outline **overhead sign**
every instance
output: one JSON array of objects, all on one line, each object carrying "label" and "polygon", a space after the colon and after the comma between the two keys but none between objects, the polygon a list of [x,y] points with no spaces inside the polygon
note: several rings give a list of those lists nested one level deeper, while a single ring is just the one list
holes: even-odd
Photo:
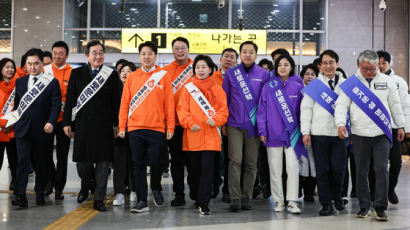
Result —
[{"label": "overhead sign", "polygon": [[151,41],[157,44],[159,53],[172,53],[172,46],[171,44],[172,40],[178,37],[184,37],[188,39],[190,43],[190,53],[219,54],[226,48],[233,48],[238,50],[241,43],[245,41],[252,41],[258,45],[258,54],[266,54],[266,46],[267,34],[266,30],[244,30],[242,31],[230,29],[141,29],[133,28],[131,29],[122,29],[122,53],[138,53],[138,45],[146,41]]}]

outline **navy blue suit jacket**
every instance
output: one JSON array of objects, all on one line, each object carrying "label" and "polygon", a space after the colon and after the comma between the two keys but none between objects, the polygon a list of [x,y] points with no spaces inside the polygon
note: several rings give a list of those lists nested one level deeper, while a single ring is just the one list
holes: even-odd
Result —
[{"label": "navy blue suit jacket", "polygon": [[[18,121],[14,124],[15,138],[22,138],[29,137],[33,139],[49,139],[53,135],[45,133],[44,128],[45,124],[49,123],[53,124],[54,128],[61,110],[62,103],[60,86],[58,80],[54,78],[43,91],[22,115]],[[16,80],[15,88],[16,92],[14,103],[14,111],[18,108],[20,101],[25,93],[27,92],[28,86],[29,74]]]}]

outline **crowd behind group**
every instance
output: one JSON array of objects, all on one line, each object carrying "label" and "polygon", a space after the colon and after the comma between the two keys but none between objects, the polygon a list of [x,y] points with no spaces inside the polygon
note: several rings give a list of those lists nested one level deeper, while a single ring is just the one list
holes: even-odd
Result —
[{"label": "crowd behind group", "polygon": [[[348,199],[349,171],[352,179],[351,197],[358,197],[360,209],[356,216],[363,218],[369,215],[372,201],[377,221],[387,221],[386,211],[389,202],[396,205],[399,201],[395,191],[401,166],[400,142],[410,135],[410,103],[407,83],[390,68],[392,58],[388,52],[367,50],[360,53],[357,60],[358,71],[349,78],[339,66],[339,55],[331,50],[324,50],[314,63],[306,65],[298,76],[294,60],[285,49],[277,49],[271,55],[273,60],[263,59],[256,65],[258,46],[251,41],[242,42],[238,52],[230,47],[221,52],[220,69],[209,56],[200,54],[193,61],[189,57],[189,41],[181,36],[172,41],[173,62],[163,67],[155,65],[158,55],[157,45],[148,41],[138,46],[141,67],[137,68],[133,62],[122,59],[118,61],[114,69],[104,65],[105,46],[98,40],[88,42],[85,53],[87,64],[74,70],[67,62],[69,48],[64,41],[55,42],[50,53],[34,48],[24,54],[17,69],[13,60],[6,58],[0,60],[0,91],[1,125],[0,138],[1,166],[5,147],[11,172],[10,190],[13,190],[12,204],[21,210],[28,207],[26,192],[29,172],[35,171],[36,205],[45,205],[45,197],[55,191],[55,200],[62,200],[67,176],[67,160],[70,147],[70,138],[74,138],[73,157],[82,184],[77,200],[80,204],[88,199],[89,193],[93,194],[93,209],[105,211],[104,199],[106,194],[108,177],[112,167],[115,198],[113,205],[125,205],[125,195],[129,194],[130,211],[139,213],[149,211],[148,201],[147,165],[154,204],[159,208],[165,204],[160,181],[170,168],[175,196],[170,206],[185,206],[184,170],[186,166],[189,197],[202,215],[210,215],[209,203],[211,198],[217,198],[222,184],[222,202],[229,203],[229,209],[233,212],[252,209],[252,201],[262,193],[264,198],[273,198],[275,212],[302,213],[298,201],[302,197],[305,202],[313,202],[316,188],[322,209],[318,212],[322,217],[344,211]],[[55,140],[57,166],[53,160],[53,149]],[[223,167],[218,163],[223,158]]]}]

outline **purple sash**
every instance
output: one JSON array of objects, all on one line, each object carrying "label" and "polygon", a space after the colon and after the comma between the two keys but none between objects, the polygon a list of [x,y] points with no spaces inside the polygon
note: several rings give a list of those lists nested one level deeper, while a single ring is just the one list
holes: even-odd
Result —
[{"label": "purple sash", "polygon": [[307,152],[303,143],[302,136],[300,130],[298,126],[298,121],[295,113],[291,105],[290,106],[289,98],[286,92],[282,83],[278,79],[274,79],[267,83],[271,90],[271,94],[277,110],[281,116],[282,120],[286,127],[285,133],[281,135],[286,142],[290,142],[290,144],[294,149],[298,159],[302,156],[308,158]]},{"label": "purple sash", "polygon": [[239,91],[239,93],[248,113],[250,120],[246,122],[240,128],[248,131],[248,138],[257,135],[256,116],[258,99],[256,97],[245,70],[242,64],[235,67],[229,69],[228,71],[231,71],[234,78],[233,80],[235,88]]},{"label": "purple sash", "polygon": [[377,96],[364,84],[360,81],[356,75],[353,75],[340,85],[340,87],[347,96],[368,116],[372,121],[376,123],[379,128],[384,132],[389,139],[392,145],[391,119],[387,110],[383,104]]}]

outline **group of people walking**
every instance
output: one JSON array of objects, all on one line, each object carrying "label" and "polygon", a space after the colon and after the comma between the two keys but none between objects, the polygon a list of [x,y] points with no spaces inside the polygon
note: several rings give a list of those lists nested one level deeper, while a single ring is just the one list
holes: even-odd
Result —
[{"label": "group of people walking", "polygon": [[[406,135],[410,136],[410,106],[407,83],[390,69],[391,57],[386,51],[362,51],[357,59],[358,71],[348,79],[339,67],[339,57],[333,50],[324,50],[316,63],[307,65],[301,72],[301,76],[297,75],[295,62],[286,50],[278,49],[272,53],[272,62],[266,61],[256,64],[258,46],[250,40],[241,44],[238,52],[230,47],[222,51],[219,68],[208,55],[197,55],[193,61],[189,57],[189,41],[181,36],[172,41],[172,50],[175,61],[161,68],[155,64],[158,57],[158,46],[148,40],[138,46],[141,68],[126,60],[119,61],[115,70],[104,65],[105,46],[98,40],[88,42],[85,53],[88,64],[73,70],[67,62],[69,50],[65,41],[56,42],[52,48],[52,63],[43,67],[44,52],[38,49],[31,49],[23,57],[21,65],[17,69],[12,59],[1,59],[0,100],[2,110],[0,140],[1,153],[6,147],[12,176],[10,187],[13,191],[12,204],[20,208],[28,208],[26,192],[28,174],[32,165],[36,173],[36,205],[45,205],[45,197],[54,186],[55,199],[64,199],[63,191],[67,175],[67,160],[70,144],[70,137],[74,139],[73,160],[81,180],[81,188],[77,199],[79,203],[86,200],[90,192],[94,194],[94,210],[105,211],[104,199],[111,165],[114,170],[114,205],[121,205],[125,203],[124,193],[130,192],[130,211],[139,213],[149,211],[148,200],[147,165],[150,170],[150,185],[155,206],[161,207],[165,204],[161,185],[162,173],[168,170],[169,158],[175,196],[170,206],[185,206],[184,167],[188,173],[189,197],[202,215],[210,215],[209,200],[217,196],[222,183],[222,201],[229,203],[230,211],[251,210],[257,183],[263,184],[268,198],[270,193],[275,204],[274,212],[302,213],[298,200],[303,190],[305,201],[313,201],[316,183],[321,206],[320,215],[325,216],[344,210],[349,156],[353,187],[359,200],[358,217],[368,217],[372,200],[377,220],[387,221],[386,209],[389,201],[394,204],[399,203],[395,190],[401,165],[400,143]],[[219,175],[220,152],[224,152],[224,179]],[[53,147],[56,135],[57,168],[53,162]]]}]

